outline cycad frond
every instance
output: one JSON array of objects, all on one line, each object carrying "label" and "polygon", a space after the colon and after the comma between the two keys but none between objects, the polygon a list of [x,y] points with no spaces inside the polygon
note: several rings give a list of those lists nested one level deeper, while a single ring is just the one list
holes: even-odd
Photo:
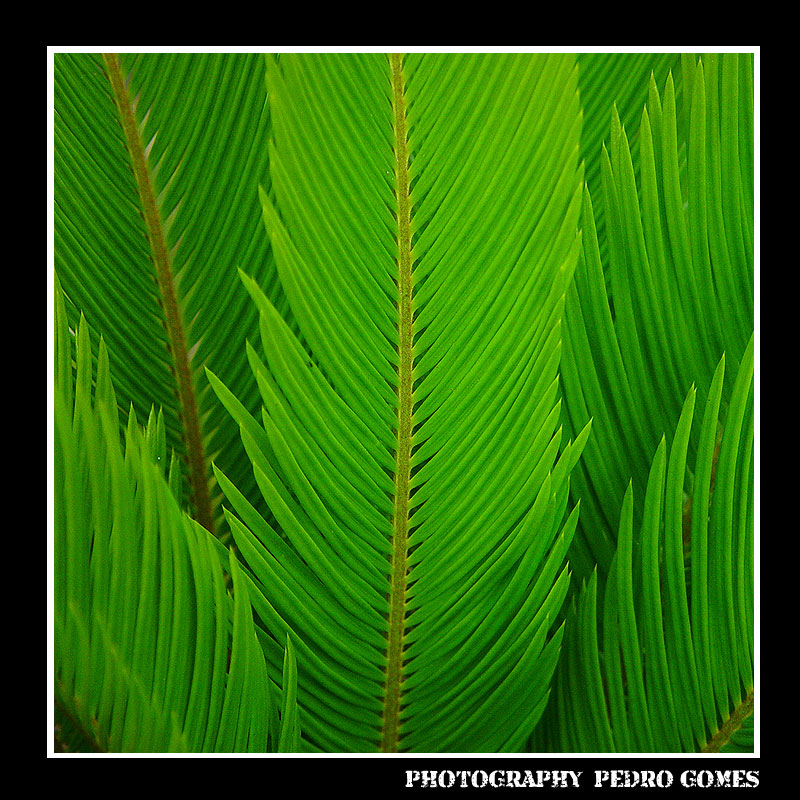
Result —
[{"label": "cycad frond", "polygon": [[[678,109],[672,78],[668,77],[662,100],[653,81],[638,134],[639,157],[634,165],[626,132],[616,119],[602,153],[604,229],[602,249],[597,234],[593,198],[585,192],[582,220],[584,245],[566,302],[562,370],[566,429],[577,431],[593,418],[593,435],[573,478],[573,493],[582,500],[581,520],[570,563],[584,580],[598,563],[602,580],[613,552],[618,512],[629,480],[633,479],[636,497],[643,498],[652,452],[663,434],[671,439],[686,392],[693,383],[703,403],[719,357],[725,352],[729,370],[735,371],[754,329],[753,193],[752,126],[752,58],[727,54],[703,58],[692,71],[685,60],[684,101]],[[681,119],[692,118],[686,142]],[[637,521],[641,512],[638,500],[635,509]]]},{"label": "cycad frond", "polygon": [[[83,321],[76,335],[76,383],[73,388],[71,370],[62,368],[55,386],[55,422],[54,655],[55,699],[64,723],[81,732],[79,741],[102,752],[263,752],[275,748],[298,727],[296,719],[282,727],[273,708],[279,698],[269,680],[242,574],[232,551],[221,561],[212,535],[180,510],[166,480],[163,417],[153,417],[144,431],[130,413],[123,447],[105,344],[101,338],[94,377],[88,327]],[[62,298],[57,299],[59,367],[69,366],[72,347]],[[292,671],[286,673],[284,719],[295,716]],[[233,595],[228,594],[224,570],[232,577]]]},{"label": "cycad frond", "polygon": [[168,444],[180,455],[195,518],[211,530],[216,526],[219,500],[210,484],[210,459],[215,458],[244,484],[250,471],[242,470],[237,432],[211,394],[202,370],[209,363],[251,405],[255,398],[242,376],[248,373],[243,344],[256,330],[256,318],[236,275],[239,268],[256,277],[278,304],[281,300],[267,241],[259,231],[258,181],[267,180],[266,160],[269,117],[263,86],[263,58],[258,54],[162,53],[110,55],[55,54],[54,192],[55,196],[55,266],[66,295],[71,325],[76,328],[81,313],[108,344],[122,414],[132,405],[141,419],[154,407],[163,410]]},{"label": "cycad frond", "polygon": [[[753,339],[727,392],[731,398],[722,434],[718,439],[725,367],[724,357],[715,372],[700,423],[695,425],[698,444],[694,463],[686,463],[697,398],[694,386],[686,398],[670,449],[663,437],[655,453],[646,487],[641,524],[634,525],[632,485],[625,494],[620,517],[617,548],[605,586],[600,588],[594,572],[571,607],[564,649],[546,722],[537,732],[538,746],[560,752],[630,752],[645,753],[712,752],[744,746],[735,735],[753,713],[754,616],[753,419]],[[694,487],[686,497],[683,484],[688,469],[694,476]]]},{"label": "cycad frond", "polygon": [[496,751],[519,748],[543,709],[561,635],[550,630],[568,586],[563,558],[578,515],[566,512],[569,473],[588,431],[573,444],[562,442],[558,427],[557,374],[561,306],[577,253],[579,110],[574,59],[563,57],[408,56],[284,57],[267,67],[275,136],[270,161],[275,203],[263,195],[264,215],[291,310],[312,353],[311,359],[252,279],[245,280],[261,312],[264,361],[250,352],[264,407],[262,425],[249,416],[212,374],[220,398],[239,422],[260,488],[286,539],[260,518],[223,474],[218,476],[232,506],[232,533],[253,577],[253,603],[276,644],[290,631],[297,650],[307,746],[331,750]]}]

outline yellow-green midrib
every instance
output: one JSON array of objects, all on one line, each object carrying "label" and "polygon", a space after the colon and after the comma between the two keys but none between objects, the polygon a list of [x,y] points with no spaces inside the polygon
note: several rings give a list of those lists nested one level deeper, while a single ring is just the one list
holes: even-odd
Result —
[{"label": "yellow-green midrib", "polygon": [[402,701],[403,657],[406,610],[408,537],[410,460],[413,423],[413,280],[411,246],[411,209],[408,161],[405,82],[402,69],[403,55],[393,53],[389,58],[394,118],[395,186],[397,206],[398,328],[398,394],[396,459],[392,529],[393,533],[386,675],[384,689],[384,709],[380,747],[382,752],[397,752],[402,749],[399,730]]}]

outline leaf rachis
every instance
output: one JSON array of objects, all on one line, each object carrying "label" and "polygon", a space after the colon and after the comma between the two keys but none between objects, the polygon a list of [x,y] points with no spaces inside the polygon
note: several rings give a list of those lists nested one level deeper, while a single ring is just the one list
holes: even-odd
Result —
[{"label": "leaf rachis", "polygon": [[183,423],[192,498],[196,513],[196,519],[209,531],[214,532],[214,523],[208,486],[208,475],[196,395],[190,367],[190,356],[182,317],[177,298],[170,254],[167,244],[150,171],[147,164],[147,153],[140,136],[126,82],[123,75],[119,58],[116,54],[103,54],[103,59],[124,134],[140,199],[142,215],[146,226],[162,304]]},{"label": "leaf rachis", "polygon": [[397,752],[399,744],[399,716],[401,693],[407,574],[410,462],[413,421],[413,282],[411,248],[411,213],[405,91],[402,69],[402,55],[392,54],[389,59],[391,71],[394,130],[395,169],[397,209],[398,327],[399,354],[396,465],[394,484],[393,540],[390,606],[383,725],[381,736],[381,749],[386,752]]}]

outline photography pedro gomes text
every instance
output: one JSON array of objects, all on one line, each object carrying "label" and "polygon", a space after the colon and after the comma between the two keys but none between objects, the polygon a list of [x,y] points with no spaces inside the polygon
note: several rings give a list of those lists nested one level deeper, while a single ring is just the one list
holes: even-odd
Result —
[{"label": "photography pedro gomes text", "polygon": [[747,769],[712,769],[656,770],[600,769],[589,771],[557,770],[480,769],[472,770],[453,769],[435,770],[405,770],[405,789],[488,789],[511,788],[527,789],[548,788],[643,789],[647,788],[658,789],[680,788],[687,789],[756,788],[759,783],[759,770]]}]

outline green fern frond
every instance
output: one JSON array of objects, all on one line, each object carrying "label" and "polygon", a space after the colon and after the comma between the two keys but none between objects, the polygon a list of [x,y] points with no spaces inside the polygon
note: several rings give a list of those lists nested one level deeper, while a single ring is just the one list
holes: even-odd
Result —
[{"label": "green fern frond", "polygon": [[210,363],[252,406],[255,397],[241,378],[248,373],[243,344],[255,331],[256,317],[237,278],[239,268],[256,277],[279,305],[283,304],[267,240],[259,231],[258,183],[268,180],[266,163],[269,114],[265,96],[263,58],[256,54],[58,54],[54,58],[54,216],[55,266],[65,292],[70,323],[75,329],[81,313],[109,344],[121,414],[126,416],[131,406],[142,419],[152,407],[163,410],[169,447],[177,453],[195,518],[212,531],[220,521],[219,498],[209,467],[214,458],[246,485],[250,470],[242,470],[237,432],[212,397],[202,369]]},{"label": "green fern frond", "polygon": [[[566,627],[565,646],[545,724],[537,731],[541,747],[560,752],[626,752],[649,753],[717,752],[728,744],[742,746],[742,737],[733,737],[754,711],[754,555],[752,411],[753,405],[753,339],[727,392],[731,400],[720,441],[717,437],[726,361],[723,357],[715,373],[700,424],[694,426],[700,440],[694,464],[687,463],[697,393],[694,386],[686,398],[670,449],[663,437],[656,451],[646,487],[641,524],[634,525],[632,484],[627,490],[621,510],[617,547],[606,584],[602,589],[594,572],[572,605]],[[696,477],[693,492],[684,496],[684,478],[689,469]]]},{"label": "green fern frond", "polygon": [[[607,262],[602,263],[593,198],[585,191],[582,217],[583,248],[566,302],[562,370],[566,429],[578,432],[589,419],[594,420],[593,435],[573,478],[573,493],[582,500],[581,521],[570,561],[582,580],[599,564],[601,580],[614,550],[616,520],[629,479],[642,499],[652,452],[663,434],[671,439],[686,391],[694,384],[703,402],[719,359],[724,351],[729,369],[735,371],[754,329],[752,200],[753,194],[752,128],[745,123],[752,113],[752,59],[734,54],[700,59],[690,79],[694,88],[678,109],[673,81],[669,75],[662,99],[653,81],[638,133],[639,157],[635,165],[625,129],[616,123],[602,152],[604,240]],[[693,118],[687,142],[679,120]],[[681,153],[687,153],[688,163],[682,166]],[[641,510],[637,500],[635,514],[638,520]]]},{"label": "green fern frond", "polygon": [[[74,751],[76,743],[101,752],[266,752],[297,730],[293,671],[286,671],[283,719],[292,718],[291,724],[269,728],[271,693],[262,651],[257,639],[247,589],[233,553],[222,563],[209,533],[179,509],[164,472],[165,436],[162,417],[152,416],[146,429],[139,428],[131,412],[122,443],[106,348],[101,338],[94,371],[88,326],[82,322],[75,337],[76,384],[68,370],[60,369],[55,388],[54,670],[57,705],[63,728],[72,730],[69,745]],[[71,364],[71,345],[63,300],[59,292],[57,307],[59,367]],[[233,595],[227,593],[223,568],[233,577]]]},{"label": "green fern frond", "polygon": [[[275,140],[270,155],[274,203],[263,193],[264,218],[293,315],[313,354],[313,361],[253,280],[244,279],[260,311],[265,361],[251,349],[251,360],[264,405],[260,425],[212,373],[208,376],[238,423],[261,490],[281,529],[262,520],[220,470],[218,477],[231,505],[233,538],[253,574],[253,603],[276,644],[290,631],[296,646],[308,747],[339,751],[493,751],[518,748],[542,712],[561,632],[550,631],[568,587],[563,559],[578,515],[565,518],[569,472],[589,431],[561,453],[556,390],[560,310],[577,252],[579,111],[574,60],[564,57],[323,56],[282,57],[267,68]],[[452,105],[452,117],[429,111]]]}]

